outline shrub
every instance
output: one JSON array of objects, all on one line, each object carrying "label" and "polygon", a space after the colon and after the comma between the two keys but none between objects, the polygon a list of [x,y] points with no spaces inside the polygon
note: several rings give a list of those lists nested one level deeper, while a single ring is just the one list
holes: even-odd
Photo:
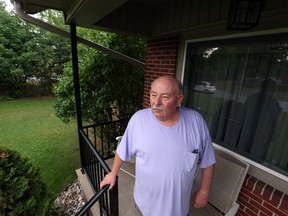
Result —
[{"label": "shrub", "polygon": [[49,207],[49,195],[47,191],[46,186],[42,180],[39,169],[35,167],[30,163],[28,159],[21,157],[19,153],[0,146],[0,215],[9,215],[14,216],[19,215],[23,216],[30,215],[47,215]]}]

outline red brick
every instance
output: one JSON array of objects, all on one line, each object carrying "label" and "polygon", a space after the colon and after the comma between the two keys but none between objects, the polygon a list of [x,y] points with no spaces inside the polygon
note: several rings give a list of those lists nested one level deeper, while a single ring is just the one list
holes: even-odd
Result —
[{"label": "red brick", "polygon": [[178,53],[177,52],[172,50],[166,50],[161,53],[163,55],[167,55],[172,56],[170,55],[174,56]]},{"label": "red brick", "polygon": [[240,208],[243,212],[245,210],[245,206],[240,204],[237,200],[238,205],[239,203],[240,205],[239,210]]},{"label": "red brick", "polygon": [[281,198],[283,195],[283,193],[278,190],[275,190],[273,194],[272,193],[272,198],[269,203],[277,207],[279,205]]},{"label": "red brick", "polygon": [[242,196],[242,194],[245,194],[247,196],[260,203],[262,203],[263,200],[259,197],[251,192],[244,188],[242,188],[240,192],[240,196]]},{"label": "red brick", "polygon": [[[264,198],[264,194],[260,197],[252,193],[245,188],[242,188],[238,198],[238,200],[243,208],[247,207],[251,210],[254,210],[249,203],[250,202],[252,202],[255,206],[255,202],[254,204],[253,201],[259,203],[265,202],[263,204],[263,206],[266,208],[262,209],[261,210],[265,213],[269,215],[271,214],[268,212],[272,212],[276,214],[277,215],[282,216],[286,215],[287,216],[287,212],[285,212],[285,206],[286,206],[284,202],[284,211],[281,211],[281,209],[277,209],[277,205],[276,207],[274,202],[274,204],[272,204],[273,202],[268,199],[268,202],[260,198]],[[273,195],[276,196],[271,200],[280,200],[281,192],[276,190]],[[263,210],[266,209],[268,210],[266,211]]]},{"label": "red brick", "polygon": [[161,51],[157,50],[159,51],[154,52],[153,55],[162,56],[163,55]]},{"label": "red brick", "polygon": [[147,42],[146,57],[145,77],[144,86],[144,91],[143,104],[145,107],[149,106],[149,99],[148,94],[149,96],[150,85],[153,80],[158,77],[164,75],[171,75],[175,76],[176,70],[177,57],[178,43],[178,36],[174,35],[169,35],[163,38],[154,39]]},{"label": "red brick", "polygon": [[246,212],[241,209],[238,209],[237,214],[236,212],[236,216],[249,216]]},{"label": "red brick", "polygon": [[156,64],[149,64],[148,66],[147,64],[147,69],[150,69],[156,67]]},{"label": "red brick", "polygon": [[256,214],[253,210],[252,212],[249,208],[246,208],[245,211],[249,216],[258,216],[258,211]]},{"label": "red brick", "polygon": [[251,193],[244,189],[242,189],[239,194],[238,199],[241,198],[245,200],[248,200],[249,198],[249,196]]},{"label": "red brick", "polygon": [[248,208],[256,214],[258,214],[259,211],[258,208],[257,208],[254,206],[250,204],[250,200],[245,200],[241,198],[238,198],[238,201],[240,205],[241,205],[241,204],[247,208]]},{"label": "red brick", "polygon": [[257,179],[251,176],[249,176],[246,180],[245,185],[244,183],[244,188],[245,188],[250,191],[253,191],[254,189],[255,184],[257,180]]},{"label": "red brick", "polygon": [[163,68],[161,69],[160,70],[161,74],[167,74],[171,71],[167,70],[169,69]]},{"label": "red brick", "polygon": [[161,59],[159,60],[167,58],[167,56],[159,55],[157,57],[158,60]]},{"label": "red brick", "polygon": [[[160,55],[154,55],[156,54],[152,53],[148,56],[146,56],[146,61],[148,61],[148,60],[153,62],[154,61],[158,59],[156,58]],[[147,65],[147,62],[146,63]]]},{"label": "red brick", "polygon": [[269,215],[265,213],[260,211],[259,215],[262,216],[269,216]]},{"label": "red brick", "polygon": [[268,209],[274,213],[278,216],[287,216],[287,213],[284,212],[270,204],[265,201],[264,200],[263,206],[264,206]]},{"label": "red brick", "polygon": [[260,181],[258,181],[255,186],[255,188],[253,192],[258,195],[261,196],[262,196],[262,194],[263,190],[266,185],[264,182]]},{"label": "red brick", "polygon": [[153,68],[152,71],[156,73],[160,71],[159,69],[155,68]]},{"label": "red brick", "polygon": [[284,212],[288,215],[288,196],[286,193],[281,202],[280,208],[279,209]]},{"label": "red brick", "polygon": [[264,214],[269,216],[273,216],[273,213],[268,209],[262,205],[260,205],[262,204],[254,201],[255,200],[250,200],[250,204],[254,206],[255,207],[260,210],[260,212],[264,213]]},{"label": "red brick", "polygon": [[267,201],[270,202],[270,198],[272,193],[274,190],[274,188],[269,185],[266,185],[266,186],[263,193],[262,198]]},{"label": "red brick", "polygon": [[161,64],[159,64],[155,67],[160,68],[165,68],[165,65]]},{"label": "red brick", "polygon": [[174,60],[175,58],[175,56],[165,56],[165,59]]},{"label": "red brick", "polygon": [[248,203],[248,202],[241,198],[238,198],[237,202],[239,203],[240,207],[244,209],[247,205]]},{"label": "red brick", "polygon": [[[169,60],[163,60],[162,59],[161,64],[165,64],[166,65],[171,64]],[[159,61],[159,63],[160,63],[160,62]]]},{"label": "red brick", "polygon": [[153,64],[160,64],[160,60],[153,60]]}]

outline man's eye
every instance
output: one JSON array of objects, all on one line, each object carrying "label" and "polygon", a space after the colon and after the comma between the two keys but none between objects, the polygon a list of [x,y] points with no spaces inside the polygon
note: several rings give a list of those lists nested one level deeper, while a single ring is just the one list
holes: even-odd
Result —
[{"label": "man's eye", "polygon": [[162,96],[163,99],[169,99],[169,96],[164,96],[166,95]]}]

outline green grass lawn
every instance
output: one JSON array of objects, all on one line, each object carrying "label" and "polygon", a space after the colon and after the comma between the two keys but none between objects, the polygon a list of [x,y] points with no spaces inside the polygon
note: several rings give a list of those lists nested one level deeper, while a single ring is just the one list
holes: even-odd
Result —
[{"label": "green grass lawn", "polygon": [[0,146],[5,146],[10,149],[20,152],[23,157],[29,158],[32,163],[39,168],[44,181],[47,185],[49,192],[54,196],[58,195],[76,176],[75,170],[80,167],[80,158],[78,142],[76,121],[66,124],[56,117],[53,106],[54,104],[54,98],[39,98],[35,99],[25,99],[6,101],[0,101]]}]

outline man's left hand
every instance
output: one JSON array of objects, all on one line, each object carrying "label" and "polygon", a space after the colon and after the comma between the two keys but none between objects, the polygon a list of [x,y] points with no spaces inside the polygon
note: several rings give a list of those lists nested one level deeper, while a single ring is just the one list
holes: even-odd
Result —
[{"label": "man's left hand", "polygon": [[206,206],[208,202],[208,192],[204,192],[200,190],[196,192],[195,191],[194,198],[194,207],[197,208],[201,208]]}]

